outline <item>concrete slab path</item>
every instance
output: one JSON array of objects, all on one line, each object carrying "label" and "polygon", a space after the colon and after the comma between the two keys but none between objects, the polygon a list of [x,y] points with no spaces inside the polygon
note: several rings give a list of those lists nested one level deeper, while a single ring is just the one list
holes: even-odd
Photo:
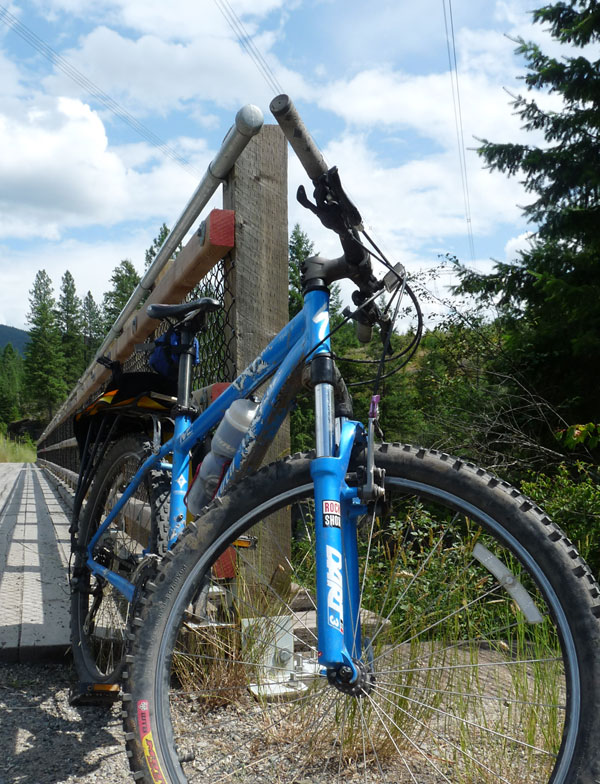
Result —
[{"label": "concrete slab path", "polygon": [[61,657],[67,653],[70,640],[68,566],[70,545],[69,524],[69,507],[45,472],[34,464],[0,463],[0,661],[31,661]]}]

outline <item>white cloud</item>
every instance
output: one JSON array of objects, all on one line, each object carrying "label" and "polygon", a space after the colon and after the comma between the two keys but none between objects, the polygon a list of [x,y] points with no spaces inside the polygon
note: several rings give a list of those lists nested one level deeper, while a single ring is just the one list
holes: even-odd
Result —
[{"label": "white cloud", "polygon": [[[207,33],[216,34],[224,34],[230,29],[215,2],[209,1],[191,3],[187,0],[170,0],[169,4],[161,0],[37,0],[38,12],[49,18],[60,18],[61,14],[87,22],[95,23],[99,20],[105,20],[112,24],[123,26],[142,34],[156,34],[172,40],[191,40]],[[255,20],[258,20],[286,4],[283,0],[236,0],[234,5],[237,15],[242,18],[245,26],[251,32],[255,31]]]},{"label": "white cloud", "polygon": [[[349,80],[339,80],[322,89],[318,104],[333,110],[352,125],[373,129],[405,129],[416,133],[423,138],[433,140],[442,148],[456,147],[456,117],[449,73],[434,73],[416,76],[380,68],[361,72]],[[497,81],[490,80],[485,73],[475,71],[460,74],[461,112],[464,138],[467,146],[474,144],[473,138],[511,139],[515,140],[522,136],[519,119],[514,116],[510,103],[510,98]]]},{"label": "white cloud", "polygon": [[119,185],[124,177],[124,171],[116,156],[107,152],[107,141],[101,121],[88,107],[76,101],[62,98],[55,102],[45,101],[38,105],[31,105],[23,118],[0,117],[0,202],[1,208],[0,233],[25,236],[33,230],[44,236],[55,236],[58,232],[58,225],[68,216],[67,221],[77,222],[82,216],[96,213],[108,189],[118,202]]},{"label": "white cloud", "polygon": [[[230,28],[214,2],[190,3],[189,0],[172,0],[167,4],[160,0],[123,0],[117,3],[121,23],[135,30],[153,33],[176,40],[191,40],[211,34],[231,34]],[[285,5],[284,0],[236,0],[233,8],[250,34],[256,32],[256,25],[254,21]]]},{"label": "white cloud", "polygon": [[[214,105],[232,110],[248,102],[257,103],[266,109],[273,93],[246,52],[230,34],[214,35],[205,29],[191,40],[173,42],[163,33],[148,32],[135,39],[101,24],[80,40],[77,48],[64,53],[67,60],[90,81],[137,116],[166,116],[169,112],[184,110],[189,116],[197,118],[202,126],[214,124]],[[282,66],[269,52],[274,41],[273,34],[266,32],[256,37],[256,43],[277,76],[297,96],[306,96],[311,92],[301,76]],[[70,95],[89,99],[89,93],[61,71],[55,71],[44,80],[44,87],[57,95]]]},{"label": "white cloud", "polygon": [[8,59],[4,53],[0,51],[0,82],[3,98],[4,100],[11,97],[22,95],[23,89],[20,83],[20,74],[16,65]]},{"label": "white cloud", "polygon": [[522,251],[529,250],[531,246],[531,241],[533,236],[533,232],[524,232],[515,237],[511,238],[505,245],[504,251],[505,253],[505,257],[504,261],[508,263],[513,263],[518,260],[519,253]]},{"label": "white cloud", "polygon": [[[338,166],[346,190],[359,207],[365,221],[375,227],[384,244],[396,253],[415,253],[434,246],[446,249],[449,238],[466,237],[467,229],[458,165],[452,152],[433,154],[395,166],[383,165],[368,143],[366,136],[348,133],[329,144],[324,151],[328,164]],[[475,241],[494,233],[499,224],[519,224],[521,211],[517,204],[526,201],[526,197],[518,183],[500,174],[479,169],[475,170],[469,180]],[[307,176],[293,158],[290,165],[290,201],[291,223],[298,222],[305,226],[317,227],[317,219],[308,216],[295,202],[295,190],[300,181],[306,184]],[[319,236],[319,243],[327,241]]]},{"label": "white cloud", "polygon": [[[110,148],[102,121],[85,103],[69,98],[60,98],[29,105],[22,117],[0,116],[0,236],[28,238],[35,236],[57,239],[69,228],[91,225],[112,225],[131,220],[146,220],[152,217],[169,220],[179,213],[196,186],[194,178],[170,160],[163,157],[155,148],[142,144]],[[204,171],[212,156],[203,141],[183,138],[177,142],[179,149],[200,171]],[[133,167],[145,167],[142,172]]]}]

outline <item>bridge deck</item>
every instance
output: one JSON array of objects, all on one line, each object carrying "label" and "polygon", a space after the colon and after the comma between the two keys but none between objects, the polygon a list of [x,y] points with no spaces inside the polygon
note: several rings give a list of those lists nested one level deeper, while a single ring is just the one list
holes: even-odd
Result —
[{"label": "bridge deck", "polygon": [[24,661],[63,656],[69,647],[69,589],[68,585],[69,531],[69,511],[66,503],[41,469],[34,464],[0,463],[0,661]]}]

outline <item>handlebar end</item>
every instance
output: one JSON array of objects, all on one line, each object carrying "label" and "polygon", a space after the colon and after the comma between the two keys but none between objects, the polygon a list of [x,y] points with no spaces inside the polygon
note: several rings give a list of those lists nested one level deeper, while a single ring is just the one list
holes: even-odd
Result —
[{"label": "handlebar end", "polygon": [[291,100],[287,94],[281,94],[272,99],[269,108],[273,115],[277,118],[289,111],[292,106]]},{"label": "handlebar end", "polygon": [[285,135],[311,180],[315,183],[321,175],[327,172],[328,168],[324,158],[301,119],[292,101],[287,94],[280,94],[271,101],[270,107],[271,111],[277,120]]}]

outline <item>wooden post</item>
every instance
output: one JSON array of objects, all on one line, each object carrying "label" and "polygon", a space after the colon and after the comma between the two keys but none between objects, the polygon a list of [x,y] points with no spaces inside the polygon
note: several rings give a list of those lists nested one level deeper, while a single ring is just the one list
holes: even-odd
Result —
[{"label": "wooden post", "polygon": [[[287,143],[278,125],[266,125],[250,142],[238,160],[229,176],[224,192],[223,207],[235,212],[235,246],[225,261],[234,297],[229,319],[235,334],[235,370],[238,374],[256,357],[288,321],[288,236],[287,213]],[[289,511],[283,510],[269,517],[269,535],[260,539],[258,549],[250,556],[263,579],[281,591],[281,581],[288,572],[286,561],[290,553],[291,531]],[[290,453],[289,422],[286,418],[263,463],[270,462]]]},{"label": "wooden post", "polygon": [[[235,333],[235,360],[237,373],[241,372],[263,349],[288,321],[288,237],[287,214],[287,147],[285,138],[278,125],[266,125],[250,142],[233,168],[224,190],[224,209],[235,211],[235,246],[226,259],[226,266],[235,300],[232,304],[229,320]],[[276,459],[289,451],[289,426],[286,420],[268,454],[270,460]]]}]

